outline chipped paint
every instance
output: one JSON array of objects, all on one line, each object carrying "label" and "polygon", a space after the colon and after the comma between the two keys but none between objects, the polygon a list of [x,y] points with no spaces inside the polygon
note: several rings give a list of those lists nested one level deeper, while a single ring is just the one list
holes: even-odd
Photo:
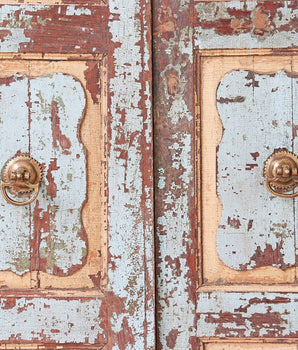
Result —
[{"label": "chipped paint", "polygon": [[43,53],[56,52],[93,53],[103,53],[107,51],[107,6],[82,7],[77,5],[60,6],[56,5],[0,5],[0,52],[31,52]]},{"label": "chipped paint", "polygon": [[[194,89],[195,85],[193,74],[197,74],[198,83],[203,79],[212,80],[212,76],[201,77],[199,70],[195,73],[193,48],[206,56],[216,54],[220,56],[226,54],[215,49],[246,49],[245,54],[250,54],[249,49],[271,48],[277,53],[279,48],[294,48],[298,46],[297,25],[297,3],[293,1],[233,1],[229,2],[193,1],[180,2],[155,0],[153,4],[154,74],[155,109],[154,114],[155,150],[155,188],[157,286],[157,349],[189,349],[206,348],[195,336],[204,338],[215,337],[219,344],[230,336],[242,337],[244,333],[237,329],[237,321],[245,318],[244,311],[234,323],[235,312],[225,319],[225,310],[241,303],[242,299],[258,297],[258,293],[247,294],[218,292],[222,297],[217,304],[213,299],[217,297],[216,293],[195,293],[197,286],[205,279],[200,267],[201,260],[196,266],[196,259],[202,255],[201,245],[197,256],[195,225],[200,228],[201,202],[200,184],[201,178],[201,163],[198,159],[197,184],[194,179],[194,167],[196,160],[194,138],[200,139],[200,115],[194,123]],[[262,299],[259,315],[255,310],[254,315],[246,322],[245,335],[252,337],[296,336],[294,332],[296,323],[294,302],[290,302],[289,309],[283,310],[285,304],[280,303],[271,314],[270,293]],[[254,259],[257,266],[272,264],[284,268],[294,264],[293,219],[285,245],[282,249],[283,257],[282,262],[275,248],[280,249],[280,238],[271,232],[273,243],[264,243]],[[256,217],[247,217],[244,225],[238,216],[226,214],[225,218],[227,230],[241,231],[244,226],[251,239],[255,234]],[[236,95],[218,97],[220,108],[234,108],[238,113],[242,105],[249,102],[239,88]],[[260,171],[262,160],[261,151],[250,149],[242,170],[251,173]],[[229,241],[225,236],[218,245],[219,250],[224,251]],[[214,304],[213,317],[204,316]],[[238,255],[240,260],[246,254],[244,242],[243,249]],[[199,207],[196,216],[194,194],[197,198]],[[227,192],[224,205],[233,206],[233,201],[228,202]],[[229,134],[231,144],[235,133],[235,127]],[[206,263],[212,268],[212,257],[207,257]],[[234,260],[226,257],[225,261],[230,267]],[[263,252],[272,257],[271,262],[265,259]],[[275,114],[280,109],[273,106],[270,111]],[[199,301],[195,312],[193,305],[197,297]],[[222,329],[218,324],[221,319],[226,323]],[[209,240],[208,231],[204,233],[204,240]],[[196,151],[199,158],[201,150],[199,145]],[[195,327],[196,315],[200,319]],[[200,69],[200,58],[198,54],[198,67]],[[291,294],[290,299],[294,301],[295,295]],[[281,114],[276,120],[279,125]],[[218,213],[214,212],[214,221]],[[232,56],[232,50],[227,55]],[[262,55],[261,49],[257,54]],[[222,191],[226,191],[223,185]]]},{"label": "chipped paint", "polygon": [[[39,270],[54,274],[65,275],[72,273],[83,265],[86,257],[87,249],[86,237],[81,221],[81,210],[86,197],[86,177],[84,149],[78,137],[78,127],[83,117],[85,106],[85,95],[81,84],[72,77],[61,74],[54,74],[50,76],[29,79],[25,76],[15,76],[15,81],[1,86],[2,92],[0,98],[3,113],[1,131],[7,134],[7,138],[1,138],[2,160],[1,169],[7,161],[17,153],[29,154],[42,165],[45,175],[37,200],[30,205],[17,208],[8,203],[1,197],[2,217],[0,229],[7,241],[2,240],[3,253],[0,260],[0,268],[22,274],[30,270]],[[17,100],[10,99],[12,93],[17,96]],[[67,176],[68,172],[73,174],[70,182]],[[11,109],[11,113],[7,113],[7,104]],[[33,214],[32,218],[29,214],[32,210]],[[11,236],[13,247],[10,246]],[[24,217],[24,221],[18,221]],[[31,259],[31,268],[29,263]]]},{"label": "chipped paint", "polygon": [[264,48],[290,48],[298,46],[298,36],[296,19],[298,14],[297,1],[277,1],[276,2],[264,1],[257,2],[253,1],[242,2],[238,1],[224,2],[210,2],[210,3],[195,1],[195,30],[194,37],[195,47],[201,49],[210,49],[235,48],[239,49]]},{"label": "chipped paint", "polygon": [[[32,237],[32,245],[36,251],[36,256],[35,268],[52,274],[65,275],[73,273],[84,264],[87,252],[87,237],[81,222],[81,213],[86,197],[86,162],[85,151],[80,139],[80,127],[84,114],[86,99],[84,90],[80,82],[70,75],[57,73],[39,78],[30,79],[30,101],[32,106],[30,116],[30,154],[36,158],[44,166],[44,170],[47,175],[36,202],[31,205],[34,212],[38,212],[38,216],[32,221],[32,232],[38,233],[41,237]],[[71,179],[67,174],[72,174]],[[39,229],[41,224],[44,229]],[[48,223],[47,227],[42,223]]]},{"label": "chipped paint", "polygon": [[10,298],[2,297],[0,303],[0,317],[3,322],[0,331],[0,338],[2,342],[10,341],[15,343],[21,340],[24,342],[38,342],[42,341],[45,344],[53,342],[64,343],[80,343],[99,344],[105,342],[105,332],[100,321],[102,314],[102,309],[105,303],[100,299],[76,298],[71,300],[60,298],[55,299],[39,298]]},{"label": "chipped paint", "polygon": [[285,338],[290,337],[297,338],[297,295],[294,293],[262,293],[258,292],[252,293],[239,293],[233,292],[229,293],[219,292],[214,292],[210,293],[199,293],[197,303],[197,311],[199,315],[197,326],[197,337],[229,337],[280,338]]},{"label": "chipped paint", "polygon": [[151,83],[150,44],[151,40],[150,23],[151,8],[148,0],[113,0],[108,2],[110,10],[109,23],[112,47],[110,62],[110,121],[108,177],[109,197],[108,203],[109,209],[109,268],[108,272],[109,282],[108,292],[110,309],[109,314],[109,321],[111,325],[110,349],[151,349],[155,348],[154,326],[154,277],[153,272],[154,262],[153,251],[152,158],[151,92]]},{"label": "chipped paint", "polygon": [[[28,109],[26,103],[28,100],[28,81],[19,75],[13,78],[3,80],[0,86],[0,101],[3,107],[0,109],[1,145],[1,170],[7,160],[14,156],[16,152],[23,150],[27,152],[29,148],[28,119]],[[30,211],[30,207],[16,207],[8,204],[1,194],[0,199],[1,216],[0,217],[1,226],[0,245],[0,270],[7,270],[12,271],[18,274],[23,274],[30,270],[30,219],[29,215]],[[16,105],[18,113],[15,111]],[[18,125],[18,127],[13,126]]]},{"label": "chipped paint", "polygon": [[[218,148],[217,159],[218,172],[217,177],[217,192],[222,204],[222,216],[217,235],[217,250],[220,257],[227,266],[239,270],[244,270],[266,265],[271,265],[284,269],[295,265],[296,261],[295,252],[295,205],[296,201],[274,196],[267,190],[263,174],[264,164],[269,156],[277,149],[287,149],[297,154],[292,135],[293,124],[297,124],[295,118],[293,97],[294,93],[293,86],[297,85],[298,79],[289,76],[288,72],[280,71],[275,74],[265,75],[243,70],[228,73],[220,83],[217,90],[217,107],[223,126],[223,136]],[[236,99],[237,94],[241,94],[241,98]]]},{"label": "chipped paint", "polygon": [[194,310],[195,288],[195,266],[194,205],[194,171],[193,86],[192,1],[154,1],[154,19],[153,23],[154,37],[154,48],[155,98],[155,161],[156,167],[155,179],[156,183],[155,204],[157,243],[156,242],[158,299],[157,310],[158,342],[157,349],[197,349],[195,335],[195,314]]}]

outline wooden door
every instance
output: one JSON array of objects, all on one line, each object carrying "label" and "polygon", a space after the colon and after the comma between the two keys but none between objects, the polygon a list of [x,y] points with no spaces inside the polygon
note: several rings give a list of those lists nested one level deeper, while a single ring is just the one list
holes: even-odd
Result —
[{"label": "wooden door", "polygon": [[297,349],[297,246],[296,217],[297,199],[280,197],[281,193],[289,195],[296,185],[285,181],[272,189],[265,187],[274,177],[265,178],[266,167],[271,166],[271,156],[282,152],[297,155],[297,47],[298,43],[297,24],[298,9],[297,1],[235,1],[231,2],[213,1],[158,1],[154,2],[154,35],[155,117],[156,220],[157,238],[157,338],[157,349],[243,350],[248,349]]},{"label": "wooden door", "polygon": [[[152,184],[150,8],[148,1],[53,1],[1,1],[0,38],[0,76],[1,180],[4,197],[1,195],[0,309],[0,349],[154,349],[154,298]],[[22,205],[34,194],[26,176],[28,167],[17,162],[32,157],[43,175],[35,201]]]}]

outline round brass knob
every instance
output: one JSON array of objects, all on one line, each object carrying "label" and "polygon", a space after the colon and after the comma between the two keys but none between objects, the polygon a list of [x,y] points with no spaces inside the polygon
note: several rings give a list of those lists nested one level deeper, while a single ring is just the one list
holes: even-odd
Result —
[{"label": "round brass knob", "polygon": [[267,160],[265,164],[264,170],[264,174],[266,181],[266,186],[269,191],[273,194],[277,196],[288,198],[292,198],[298,196],[298,192],[292,193],[285,193],[294,190],[298,183],[298,157],[291,152],[287,151],[279,151],[272,154]]},{"label": "round brass knob", "polygon": [[[31,157],[27,156],[17,156],[8,161],[2,170],[1,177],[1,191],[3,196],[8,203],[19,206],[29,204],[36,199],[37,195],[38,195],[40,183],[42,179],[42,170],[40,164],[36,160]],[[26,196],[24,201],[17,201],[7,194],[9,190],[18,194],[27,193],[33,192],[28,200]]]}]

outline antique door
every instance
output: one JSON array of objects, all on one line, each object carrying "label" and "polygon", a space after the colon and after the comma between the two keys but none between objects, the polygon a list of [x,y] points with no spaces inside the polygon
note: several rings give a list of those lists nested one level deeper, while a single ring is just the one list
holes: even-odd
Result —
[{"label": "antique door", "polygon": [[0,329],[0,349],[153,349],[155,345],[154,330],[154,300],[152,182],[150,8],[150,1],[134,0],[128,2],[121,0],[72,0],[10,1],[2,0],[0,7],[0,121],[1,139],[0,258]]},{"label": "antique door", "polygon": [[298,330],[297,291],[297,199],[291,195],[297,190],[298,60],[298,1],[170,1],[155,0],[153,8],[154,68],[155,115],[154,124],[156,188],[155,203],[156,212],[157,298],[157,349],[250,350],[296,350]]}]

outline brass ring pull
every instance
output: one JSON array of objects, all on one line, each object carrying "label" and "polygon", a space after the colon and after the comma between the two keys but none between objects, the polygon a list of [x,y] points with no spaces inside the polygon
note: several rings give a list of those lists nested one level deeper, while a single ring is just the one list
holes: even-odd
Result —
[{"label": "brass ring pull", "polygon": [[[35,200],[39,192],[39,188],[42,177],[42,170],[38,162],[32,158],[28,156],[18,156],[8,161],[2,170],[1,179],[1,191],[4,198],[8,203],[18,206],[26,205],[29,204]],[[25,196],[23,201],[14,200],[10,195],[9,197],[8,190],[19,196],[20,198],[21,194],[32,193],[28,200],[27,196]]]},{"label": "brass ring pull", "polygon": [[298,192],[288,193],[286,192],[293,191],[298,184],[298,157],[291,152],[287,151],[279,151],[272,154],[267,160],[265,164],[264,170],[264,174],[266,181],[266,186],[269,192],[277,196],[287,198],[293,198],[298,196]]}]

